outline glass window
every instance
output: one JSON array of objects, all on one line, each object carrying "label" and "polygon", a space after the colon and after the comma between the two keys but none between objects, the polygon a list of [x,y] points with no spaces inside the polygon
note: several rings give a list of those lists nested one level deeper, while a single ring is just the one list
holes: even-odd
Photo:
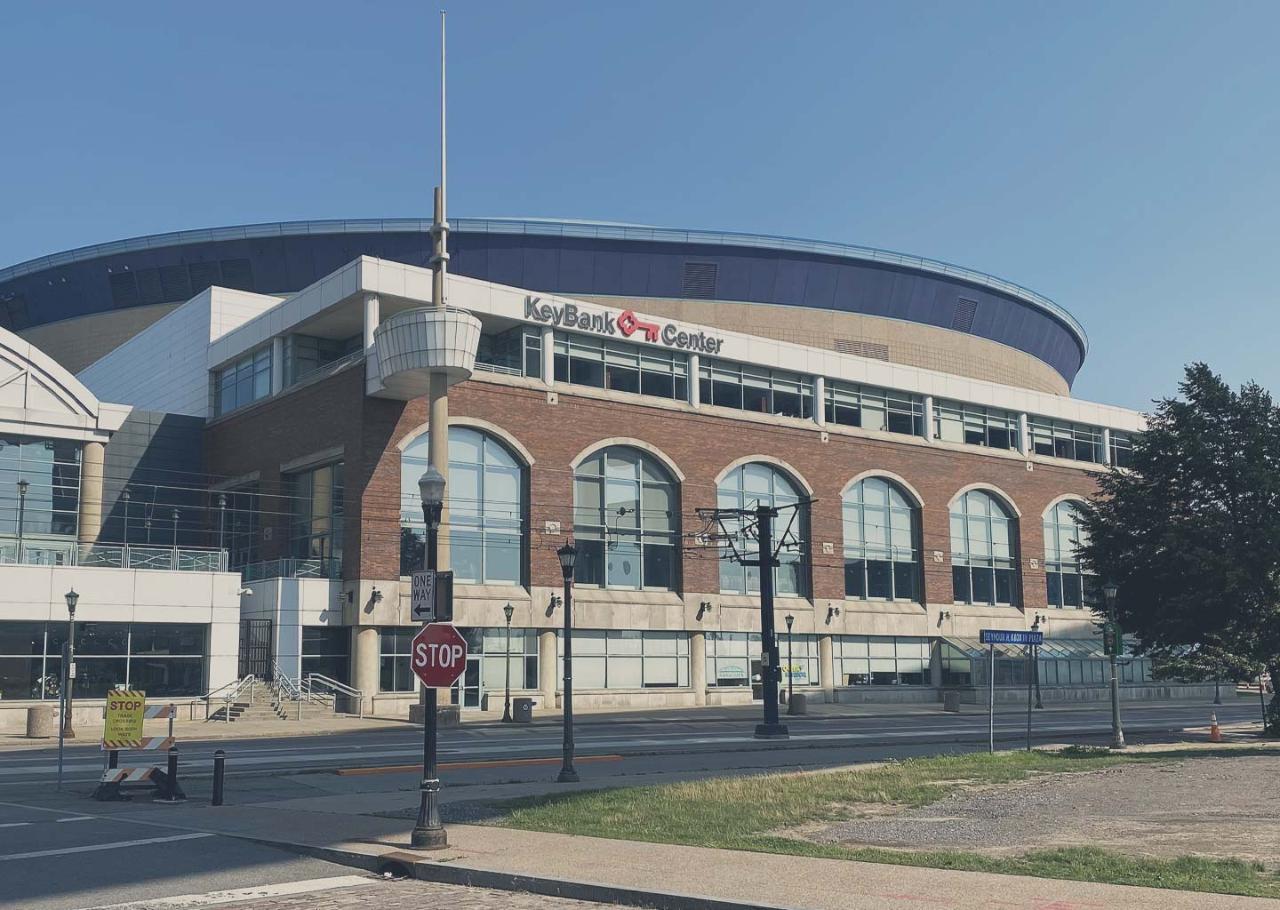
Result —
[{"label": "glass window", "polygon": [[812,383],[809,377],[783,371],[775,371],[723,361],[703,359],[700,369],[700,401],[706,404],[779,416],[809,419],[813,417],[813,398]]},{"label": "glass window", "polygon": [[215,416],[225,414],[269,396],[271,392],[271,347],[267,346],[244,355],[234,362],[213,372],[213,409]]},{"label": "glass window", "polygon": [[1096,427],[1054,420],[1032,414],[1029,419],[1029,428],[1034,454],[1095,463],[1103,463],[1102,431]]},{"label": "glass window", "polygon": [[322,675],[343,683],[349,683],[350,647],[352,630],[348,627],[303,626],[301,665],[302,675],[315,674]]},{"label": "glass window", "polygon": [[1016,601],[1014,521],[1010,513],[996,497],[982,490],[973,490],[966,493],[952,505],[950,515],[954,598],[956,603],[1010,605]]},{"label": "glass window", "polygon": [[574,579],[579,583],[615,588],[675,590],[679,536],[678,495],[675,480],[655,457],[637,449],[615,445],[593,454],[579,465],[574,475],[574,531],[578,554]]},{"label": "glass window", "polygon": [[1112,430],[1110,434],[1110,450],[1111,464],[1117,467],[1126,468],[1131,466],[1134,439],[1133,435]]},{"label": "glass window", "polygon": [[525,326],[517,326],[502,332],[481,334],[476,359],[476,369],[504,374],[540,378],[542,373],[541,342],[541,333],[539,329]]},{"label": "glass window", "polygon": [[[74,542],[78,526],[81,446],[78,442],[0,435],[0,562],[15,562],[18,558],[19,524],[23,543],[22,561],[27,562],[60,562],[56,554],[65,552],[68,542]],[[20,488],[20,483],[26,481],[25,495]]]},{"label": "glass window", "polygon": [[1060,608],[1084,608],[1087,604],[1087,597],[1096,585],[1096,578],[1083,574],[1076,550],[1087,543],[1087,534],[1080,522],[1080,504],[1063,500],[1045,513],[1043,527],[1045,543],[1045,565],[1048,606]]},{"label": "glass window", "polygon": [[906,685],[919,686],[931,684],[930,667],[931,649],[929,639],[920,637],[849,636],[833,636],[833,658],[838,686]]},{"label": "glass window", "polygon": [[[449,434],[449,475],[446,491],[448,526],[443,532],[450,544],[451,569],[461,583],[520,584],[523,576],[524,531],[524,467],[498,438],[468,427],[451,427]],[[429,465],[429,434],[422,434],[405,447],[401,459],[401,574],[408,574],[422,567],[425,530],[418,481]]]},{"label": "glass window", "polygon": [[554,365],[556,381],[677,400],[688,400],[688,360],[683,353],[633,345],[570,333],[556,332],[554,346]]},{"label": "glass window", "polygon": [[919,551],[916,546],[918,522],[917,512],[897,485],[883,478],[871,477],[858,482],[845,493],[843,502],[845,593],[847,597],[862,599],[913,600],[919,598]]},{"label": "glass window", "polygon": [[[299,334],[293,334],[286,337],[284,343],[284,386],[289,387],[305,380],[322,368],[362,349],[363,339],[360,335],[339,339],[318,337]],[[270,373],[268,368],[266,379],[269,392]]]},{"label": "glass window", "polygon": [[934,437],[938,440],[1008,450],[1019,449],[1019,423],[1017,414],[1008,411],[951,401],[941,401],[935,406]]},{"label": "glass window", "polygon": [[380,661],[379,690],[383,692],[407,692],[414,691],[416,686],[416,678],[411,669],[410,663],[412,639],[422,627],[415,626],[400,628],[379,628]]},{"label": "glass window", "polygon": [[[805,596],[807,589],[808,517],[807,504],[792,481],[776,467],[766,463],[749,463],[733,469],[717,488],[717,508],[750,510],[762,505],[776,508],[780,511],[774,522],[774,546],[779,564],[775,571],[775,592],[783,596]],[[733,559],[733,550],[727,544],[720,549],[720,588],[722,593],[753,594],[759,592],[759,569],[754,566],[745,566]],[[739,535],[738,553],[749,559],[758,559],[752,540]],[[754,526],[754,519],[749,516],[745,519],[749,526]],[[733,526],[727,523],[726,527],[732,532]]]},{"label": "glass window", "polygon": [[337,462],[286,476],[286,489],[290,502],[289,551],[295,559],[313,564],[310,574],[325,577],[337,577],[341,574],[344,513],[343,462]]},{"label": "glass window", "polygon": [[828,423],[910,435],[925,436],[923,397],[879,388],[828,381],[826,388],[825,414]]},{"label": "glass window", "polygon": [[[621,630],[575,630],[573,635],[574,653],[574,689],[624,689],[689,687],[689,642],[688,633]],[[563,678],[563,639],[558,633],[559,665],[559,678]]]},{"label": "glass window", "polygon": [[[229,568],[235,571],[260,560],[259,539],[259,518],[261,503],[258,483],[254,482],[215,495],[215,508],[219,509],[219,519],[222,523],[222,538],[219,544],[228,550]],[[225,511],[218,506],[216,495],[225,496]]]}]

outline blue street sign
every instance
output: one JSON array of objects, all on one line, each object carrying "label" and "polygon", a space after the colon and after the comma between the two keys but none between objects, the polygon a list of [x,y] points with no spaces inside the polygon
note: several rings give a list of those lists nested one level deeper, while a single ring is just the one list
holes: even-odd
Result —
[{"label": "blue street sign", "polygon": [[980,631],[980,643],[985,644],[1038,645],[1043,643],[1043,633],[1039,631],[1027,631],[984,629]]}]

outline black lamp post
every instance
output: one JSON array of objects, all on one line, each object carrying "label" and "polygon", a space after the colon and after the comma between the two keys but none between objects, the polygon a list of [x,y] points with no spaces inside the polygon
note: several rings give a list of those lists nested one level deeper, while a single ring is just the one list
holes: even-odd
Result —
[{"label": "black lamp post", "polygon": [[[437,755],[438,722],[437,713],[437,690],[433,687],[424,687],[424,747],[423,778],[420,785],[420,805],[417,820],[411,836],[412,847],[420,849],[439,849],[447,846],[447,835],[439,815],[439,800],[440,782],[438,778]],[[426,531],[425,556],[426,570],[436,571],[438,560],[438,532],[442,515],[446,479],[434,466],[430,466],[418,481]]]},{"label": "black lamp post", "polygon": [[219,559],[223,558],[221,554],[224,550],[225,528],[225,524],[227,504],[226,493],[220,493],[218,497],[219,518],[218,537],[218,548],[220,552]]},{"label": "black lamp post", "polygon": [[794,678],[792,627],[794,622],[794,615],[788,613],[785,617],[787,633],[787,694],[788,714],[793,714]]},{"label": "black lamp post", "polygon": [[[1039,675],[1039,663],[1038,659],[1039,645],[1031,645],[1032,668],[1035,690],[1035,709],[1043,709],[1041,690],[1041,685]],[[1046,618],[1037,613],[1034,618],[1031,628],[1032,631],[1038,631],[1040,627],[1041,622]]]},{"label": "black lamp post", "polygon": [[564,614],[563,729],[562,766],[557,778],[557,782],[577,782],[579,777],[573,764],[574,750],[572,684],[572,581],[577,552],[572,542],[567,542],[556,551],[561,565],[564,589],[563,605]]},{"label": "black lamp post", "polygon": [[175,561],[175,569],[176,567],[176,556],[178,529],[178,524],[180,516],[180,511],[176,508],[171,509],[172,527],[172,546],[175,551],[174,557]]},{"label": "black lamp post", "polygon": [[514,611],[512,604],[508,602],[503,609],[506,622],[506,648],[505,663],[506,667],[505,678],[504,710],[501,722],[508,723],[513,721],[511,713],[511,669],[510,665],[511,647],[511,624]]},{"label": "black lamp post", "polygon": [[123,504],[123,543],[125,548],[125,552],[122,556],[122,567],[129,567],[127,556],[127,548],[129,544],[129,530],[131,491],[126,487],[122,492],[121,497]]},{"label": "black lamp post", "polygon": [[66,695],[62,729],[63,738],[75,738],[72,720],[73,708],[73,690],[74,680],[72,676],[72,670],[75,659],[75,613],[79,595],[72,589],[65,596],[69,616],[68,623],[67,658],[64,670],[65,688]]},{"label": "black lamp post", "polygon": [[25,514],[25,502],[30,484],[26,479],[20,479],[17,483],[19,498],[19,507],[17,533],[17,564],[22,564],[24,560],[24,536]]},{"label": "black lamp post", "polygon": [[1107,626],[1110,639],[1110,677],[1112,718],[1112,749],[1125,749],[1125,742],[1120,715],[1118,669],[1118,654],[1121,644],[1122,638],[1116,616],[1115,605],[1119,588],[1112,582],[1108,582],[1102,587],[1107,609]]}]

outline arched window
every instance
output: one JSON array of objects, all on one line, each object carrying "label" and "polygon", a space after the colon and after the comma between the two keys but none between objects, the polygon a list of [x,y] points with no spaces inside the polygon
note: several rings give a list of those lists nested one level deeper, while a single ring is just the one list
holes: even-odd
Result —
[{"label": "arched window", "polygon": [[[524,543],[523,498],[524,468],[501,442],[486,433],[466,427],[451,427],[449,434],[449,473],[446,494],[448,513],[441,537],[449,542],[450,567],[457,582],[521,584]],[[406,574],[421,566],[425,529],[417,481],[428,467],[428,434],[421,434],[403,450],[401,461],[401,573]]]},{"label": "arched window", "polygon": [[952,505],[950,513],[950,531],[952,555],[954,599],[956,603],[1009,605],[1015,602],[1014,536],[1015,521],[1005,506],[991,494],[981,490],[973,490],[966,493]]},{"label": "arched window", "polygon": [[896,484],[883,478],[869,477],[853,485],[843,496],[845,597],[864,599],[913,600],[919,596],[919,552],[917,548],[917,511]]},{"label": "arched window", "polygon": [[[781,471],[768,463],[754,462],[736,467],[722,480],[717,489],[717,508],[753,509],[759,505],[774,506],[780,510],[773,529],[773,543],[779,563],[775,576],[775,591],[778,595],[805,596],[804,555],[807,551],[808,517],[801,493],[790,479]],[[759,593],[759,567],[742,565],[733,559],[733,550],[727,546],[722,548],[720,563],[720,588],[722,593],[739,594]],[[757,557],[753,539],[739,539],[737,546],[740,553],[752,559]],[[732,523],[726,523],[726,528],[733,530]],[[748,517],[748,523],[754,525],[754,520]],[[779,548],[785,534],[787,538]]]},{"label": "arched window", "polygon": [[655,457],[628,446],[612,446],[592,454],[577,467],[574,477],[574,532],[578,555],[574,574],[576,582],[610,588],[675,590],[676,584],[676,550],[679,526],[676,481]]},{"label": "arched window", "polygon": [[1066,499],[1044,513],[1045,564],[1048,606],[1060,608],[1082,608],[1089,600],[1095,578],[1083,573],[1076,550],[1087,542],[1087,534],[1080,522],[1080,505]]}]

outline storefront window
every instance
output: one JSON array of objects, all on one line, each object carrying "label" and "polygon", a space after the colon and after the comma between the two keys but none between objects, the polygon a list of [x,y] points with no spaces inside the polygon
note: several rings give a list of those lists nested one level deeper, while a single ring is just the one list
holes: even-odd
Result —
[{"label": "storefront window", "polygon": [[[574,690],[689,687],[689,642],[687,632],[575,630],[573,634]],[[563,640],[558,638],[559,644],[561,679],[563,675]]]},{"label": "storefront window", "polygon": [[[85,698],[101,698],[113,687],[129,687],[145,691],[149,697],[186,697],[203,693],[207,651],[207,626],[197,624],[79,623],[76,627],[76,677],[73,695]],[[66,623],[0,622],[0,699],[58,699],[61,686],[61,657],[67,634]]]},{"label": "storefront window", "polygon": [[849,686],[922,686],[931,684],[930,667],[930,643],[928,638],[920,637],[866,636],[834,636],[833,641],[833,656],[838,685]]},{"label": "storefront window", "polygon": [[302,644],[301,667],[303,676],[310,674],[322,675],[345,684],[349,684],[350,664],[350,646],[352,630],[348,627],[304,626],[302,630]]},{"label": "storefront window", "polygon": [[[710,632],[706,636],[706,678],[708,687],[752,687],[758,691],[762,682],[760,658],[763,646],[760,633]],[[780,659],[784,668],[781,682],[784,687],[790,682],[795,687],[821,685],[819,651],[817,635],[793,634],[790,638],[790,658],[788,658],[788,635],[781,631],[777,637]]]},{"label": "storefront window", "polygon": [[505,692],[508,664],[510,671],[510,683],[513,691],[536,690],[538,685],[537,630],[515,628],[511,630],[510,649],[507,653],[507,632],[505,627],[459,629],[468,643],[467,665],[463,676],[453,687],[453,701],[465,708],[483,707],[486,699],[502,698]]}]

